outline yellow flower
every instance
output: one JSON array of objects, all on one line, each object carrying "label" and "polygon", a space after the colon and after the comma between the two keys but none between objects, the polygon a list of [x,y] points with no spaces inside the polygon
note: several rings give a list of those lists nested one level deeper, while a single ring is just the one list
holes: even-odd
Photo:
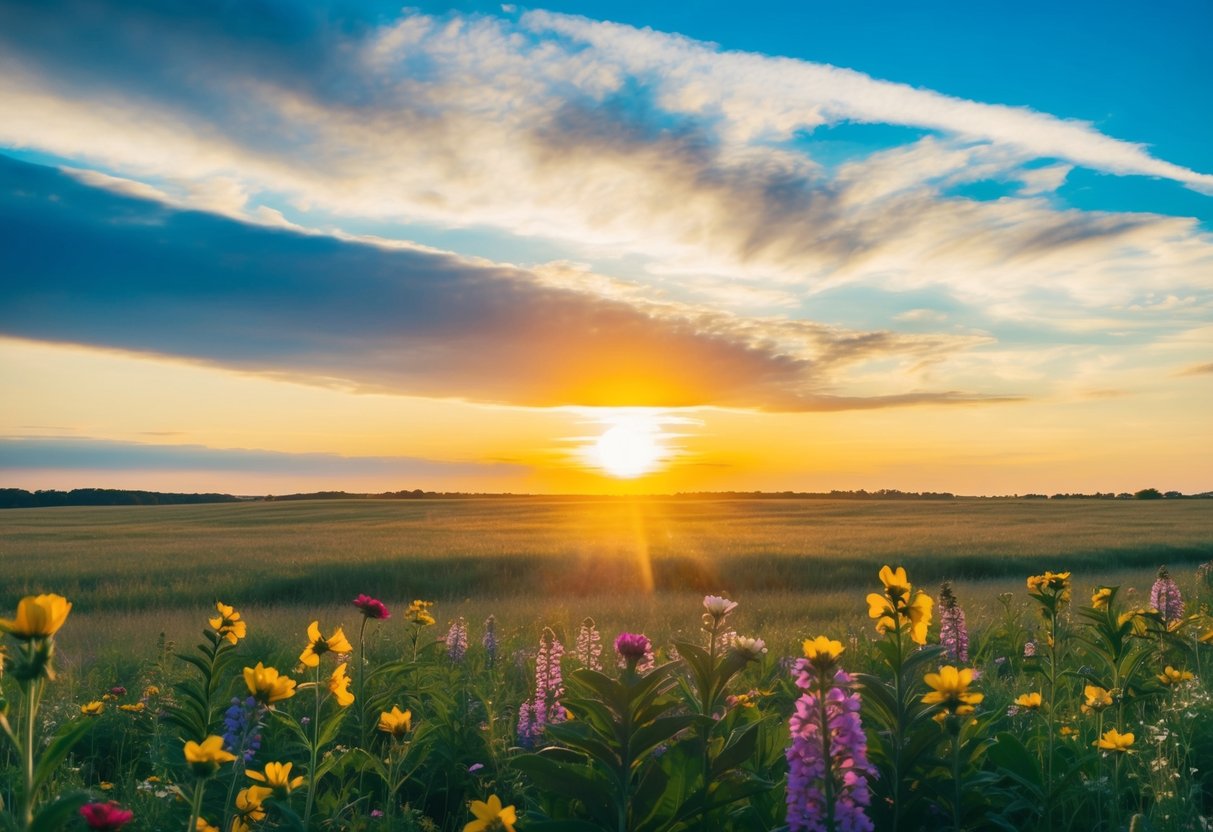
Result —
[{"label": "yellow flower", "polygon": [[974,671],[970,668],[959,669],[953,666],[943,666],[938,673],[929,673],[924,676],[924,682],[934,690],[923,696],[921,701],[925,704],[939,704],[949,712],[961,715],[973,713],[975,705],[980,703],[984,698],[984,694],[967,690],[974,680]]},{"label": "yellow flower", "polygon": [[412,715],[410,710],[400,711],[399,706],[393,706],[391,711],[385,711],[381,713],[377,727],[379,731],[390,734],[398,739],[411,730]]},{"label": "yellow flower", "polygon": [[81,706],[80,710],[83,715],[92,717],[99,716],[103,711],[105,706],[103,701],[95,700]]},{"label": "yellow flower", "polygon": [[1133,733],[1127,732],[1122,734],[1113,728],[1104,733],[1101,738],[1092,744],[1101,750],[1123,753],[1127,753],[1134,742],[1135,737]]},{"label": "yellow flower", "polygon": [[876,621],[876,629],[878,633],[884,633],[897,627],[896,621],[893,616],[895,609],[892,602],[885,596],[879,593],[870,593],[866,599],[869,606],[869,617]]},{"label": "yellow flower", "polygon": [[1160,682],[1168,686],[1182,682],[1191,680],[1195,677],[1191,672],[1178,670],[1168,664],[1165,668],[1163,673],[1157,676]]},{"label": "yellow flower", "polygon": [[503,828],[508,832],[515,832],[514,825],[517,821],[514,806],[503,807],[500,799],[495,795],[491,795],[487,802],[481,801],[471,801],[470,810],[476,819],[467,823],[464,828],[463,832],[485,832],[492,829]]},{"label": "yellow flower", "polygon": [[159,695],[161,692],[159,687],[155,685],[148,685],[143,692],[144,697],[153,697]]},{"label": "yellow flower", "polygon": [[888,597],[894,600],[901,598],[908,597],[911,591],[911,585],[908,581],[906,570],[900,566],[893,570],[887,564],[880,569],[879,577],[885,588],[885,592]]},{"label": "yellow flower", "polygon": [[19,600],[16,617],[12,620],[0,619],[0,631],[8,633],[21,640],[31,640],[53,636],[64,624],[73,605],[63,597],[55,594],[43,594],[35,596],[27,596]]},{"label": "yellow flower", "polygon": [[407,608],[404,615],[406,620],[421,626],[429,626],[437,623],[429,610],[435,602],[419,600],[414,600]]},{"label": "yellow flower", "polygon": [[328,682],[328,690],[335,695],[338,705],[343,708],[348,706],[354,702],[355,697],[349,690],[351,680],[346,674],[347,663],[341,663],[335,669]]},{"label": "yellow flower", "polygon": [[845,649],[840,641],[832,640],[825,636],[819,636],[814,639],[803,641],[804,656],[811,660],[820,659],[827,662],[831,662],[837,659]]},{"label": "yellow flower", "polygon": [[927,634],[932,618],[933,599],[925,593],[919,591],[908,608],[908,615],[911,626],[910,632],[911,640],[920,645],[926,645]]},{"label": "yellow flower", "polygon": [[262,802],[273,793],[273,789],[261,786],[250,786],[240,791],[235,798],[235,805],[242,819],[247,819],[253,821],[259,821],[265,818],[266,814]]},{"label": "yellow flower", "polygon": [[1085,700],[1081,706],[1082,713],[1089,713],[1099,711],[1113,704],[1113,699],[1109,691],[1101,687],[1093,685],[1085,685],[1084,690]]},{"label": "yellow flower", "polygon": [[236,759],[235,755],[223,749],[224,740],[222,736],[213,735],[208,737],[201,743],[190,741],[186,742],[184,748],[184,758],[196,775],[204,777],[213,775],[222,763],[230,762]]},{"label": "yellow flower", "polygon": [[195,828],[195,832],[219,832],[218,828],[209,824],[204,818],[200,817],[197,820]]},{"label": "yellow flower", "polygon": [[216,602],[216,609],[219,615],[209,619],[209,623],[219,636],[224,638],[232,644],[236,644],[240,638],[244,638],[247,633],[247,627],[240,614],[232,607],[221,602]]},{"label": "yellow flower", "polygon": [[288,794],[304,782],[304,776],[299,776],[293,779],[289,776],[293,765],[290,761],[285,763],[271,762],[265,764],[264,773],[251,770],[245,771],[248,777],[257,781],[262,782],[279,794],[284,795]]},{"label": "yellow flower", "polygon": [[139,713],[145,711],[145,704],[142,702],[137,702],[135,703],[118,705],[119,709],[126,712]]},{"label": "yellow flower", "polygon": [[342,653],[352,653],[352,646],[343,633],[343,629],[339,627],[327,639],[322,636],[319,626],[318,621],[312,621],[309,626],[307,632],[309,643],[300,656],[301,663],[308,667],[317,667],[319,663],[319,656],[327,652]]},{"label": "yellow flower", "polygon": [[1055,573],[1047,570],[1043,575],[1032,576],[1027,579],[1027,587],[1029,592],[1041,595],[1049,593],[1055,596],[1063,603],[1067,602],[1071,599],[1070,572]]},{"label": "yellow flower", "polygon": [[230,827],[230,832],[252,832],[253,828],[243,817],[238,815],[234,817],[233,816]]},{"label": "yellow flower", "polygon": [[1040,692],[1030,692],[1018,696],[1015,700],[1015,704],[1023,708],[1031,710],[1039,709],[1042,705],[1042,696]]},{"label": "yellow flower", "polygon": [[251,695],[260,703],[268,705],[287,699],[295,695],[296,681],[280,673],[274,667],[266,667],[259,661],[254,668],[245,667],[243,671],[244,680]]},{"label": "yellow flower", "polygon": [[1106,610],[1114,593],[1114,589],[1107,587],[1103,587],[1096,590],[1091,597],[1091,606],[1097,610]]},{"label": "yellow flower", "polygon": [[98,788],[103,791],[109,791],[114,788],[114,784],[109,781],[99,781]]},{"label": "yellow flower", "polygon": [[1077,735],[1078,731],[1074,728],[1068,725],[1064,725],[1060,727],[1059,732],[1060,736],[1067,738],[1071,738]]}]

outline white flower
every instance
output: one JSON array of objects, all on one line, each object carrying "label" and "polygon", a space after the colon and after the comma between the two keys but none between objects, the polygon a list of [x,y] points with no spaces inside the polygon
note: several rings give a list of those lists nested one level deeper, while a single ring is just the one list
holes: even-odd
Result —
[{"label": "white flower", "polygon": [[763,639],[738,636],[733,642],[732,648],[737,652],[748,660],[755,660],[767,652],[767,648]]},{"label": "white flower", "polygon": [[704,597],[703,602],[704,607],[709,615],[716,619],[721,619],[726,616],[738,606],[738,603],[720,596],[709,595]]}]

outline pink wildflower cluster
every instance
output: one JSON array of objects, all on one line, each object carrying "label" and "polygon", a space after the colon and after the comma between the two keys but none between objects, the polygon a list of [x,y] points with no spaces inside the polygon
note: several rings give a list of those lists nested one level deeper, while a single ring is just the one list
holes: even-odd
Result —
[{"label": "pink wildflower cluster", "polygon": [[587,617],[582,621],[577,637],[575,657],[581,666],[596,671],[602,671],[603,667],[601,657],[602,653],[601,636],[592,617]]},{"label": "pink wildflower cluster", "polygon": [[1152,608],[1158,611],[1164,622],[1169,624],[1182,619],[1184,612],[1184,604],[1181,592],[1178,586],[1170,576],[1167,567],[1163,565],[1158,572],[1158,576],[1151,589],[1149,603]]},{"label": "pink wildflower cluster", "polygon": [[867,760],[866,741],[860,718],[861,698],[853,689],[851,676],[831,663],[821,665],[801,658],[795,665],[796,685],[805,691],[799,698],[789,724],[792,742],[786,752],[789,765],[787,788],[787,821],[789,832],[824,832],[835,829],[841,832],[872,832],[875,827],[864,811],[872,799],[868,779],[875,776],[876,770]]},{"label": "pink wildflower cluster", "polygon": [[462,662],[468,647],[468,634],[466,621],[462,616],[452,622],[444,640],[446,645],[448,656],[451,660],[457,663]]},{"label": "pink wildflower cluster", "polygon": [[567,714],[559,701],[564,692],[561,664],[564,648],[550,628],[545,628],[541,636],[536,662],[535,696],[520,705],[518,731],[520,743],[530,748],[538,741],[546,725],[564,722]]},{"label": "pink wildflower cluster", "polygon": [[967,664],[969,642],[964,611],[959,605],[949,582],[945,582],[941,588],[939,601],[941,629],[940,633],[941,643],[949,660]]}]

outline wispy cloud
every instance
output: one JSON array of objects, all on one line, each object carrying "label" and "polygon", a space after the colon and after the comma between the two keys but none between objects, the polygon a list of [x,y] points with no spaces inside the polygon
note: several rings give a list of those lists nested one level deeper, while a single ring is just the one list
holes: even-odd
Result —
[{"label": "wispy cloud", "polygon": [[247,473],[273,475],[349,477],[353,478],[390,476],[409,477],[477,476],[493,478],[519,475],[526,468],[515,464],[441,461],[401,456],[349,456],[327,453],[291,453],[254,449],[215,448],[196,444],[155,444],[80,437],[0,437],[0,470],[182,471]]},{"label": "wispy cloud", "polygon": [[6,278],[0,285],[0,332],[20,337],[94,345],[184,357],[232,368],[368,390],[530,405],[730,405],[792,410],[820,410],[981,401],[982,393],[909,389],[872,397],[856,396],[840,386],[837,372],[860,361],[930,361],[985,342],[968,337],[859,332],[807,322],[744,319],[680,304],[633,302],[555,286],[532,272],[405,246],[384,246],[250,224],[85,185],[60,172],[0,157],[0,220],[10,240],[1,256]]},{"label": "wispy cloud", "polygon": [[[844,284],[876,285],[896,292],[936,285],[991,315],[1024,320],[1038,312],[1042,292],[1052,308],[1128,308],[1148,292],[1207,298],[1213,289],[1213,241],[1192,219],[1063,209],[1048,197],[1075,164],[1111,174],[1157,176],[1208,192],[1213,177],[1157,158],[1145,146],[1104,135],[1095,126],[1021,108],[963,100],[821,64],[730,51],[675,35],[540,11],[510,17],[410,15],[384,24],[346,19],[322,5],[208,7],[67,0],[0,11],[0,37],[6,56],[0,76],[0,142],[89,160],[154,180],[174,198],[211,210],[273,216],[266,194],[287,199],[297,211],[452,225],[484,225],[518,235],[558,238],[586,253],[642,255],[651,274],[669,276],[687,294],[721,306],[747,300],[773,307]],[[908,125],[933,133],[908,144],[831,167],[816,158],[812,130],[845,122]],[[1020,184],[1008,198],[985,202],[948,195],[957,184],[992,178]],[[721,280],[767,281],[758,292],[722,291]]]}]

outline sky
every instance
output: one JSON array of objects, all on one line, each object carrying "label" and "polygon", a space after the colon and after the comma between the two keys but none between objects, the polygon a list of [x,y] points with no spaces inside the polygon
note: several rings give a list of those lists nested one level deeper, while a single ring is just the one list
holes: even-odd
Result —
[{"label": "sky", "polygon": [[0,470],[0,488],[102,487],[257,494],[320,490],[626,493],[887,488],[977,494],[1213,490],[1213,109],[1208,106],[1213,8],[1208,2],[1016,4],[850,2],[488,3],[266,2],[203,4],[157,0],[0,0]]}]

